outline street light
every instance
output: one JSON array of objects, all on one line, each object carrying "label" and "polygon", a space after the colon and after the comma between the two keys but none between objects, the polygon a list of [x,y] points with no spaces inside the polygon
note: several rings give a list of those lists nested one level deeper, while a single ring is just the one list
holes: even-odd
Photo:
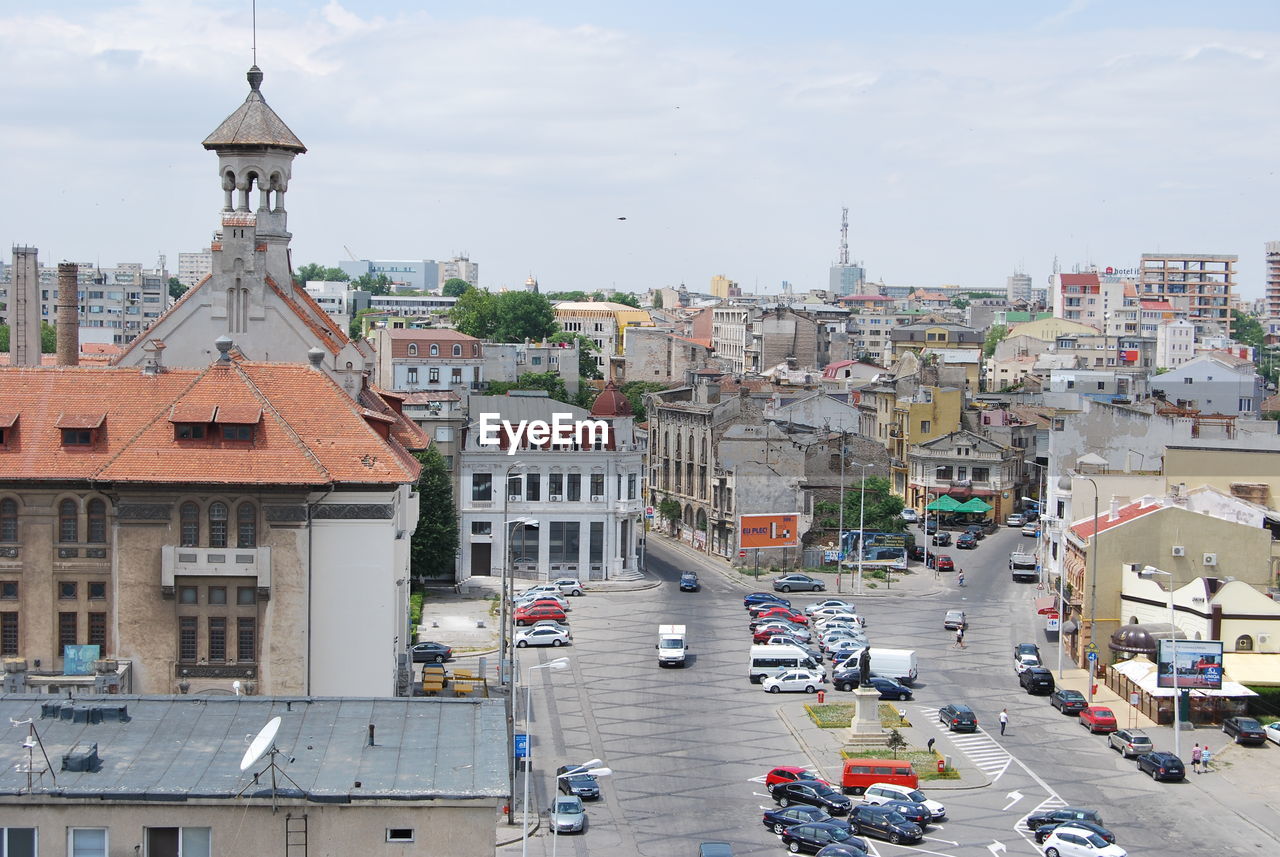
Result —
[{"label": "street light", "polygon": [[1156,575],[1161,575],[1169,577],[1169,616],[1171,651],[1174,697],[1173,716],[1173,721],[1175,744],[1174,754],[1181,759],[1180,740],[1181,725],[1180,720],[1181,702],[1178,681],[1177,650],[1177,630],[1175,625],[1173,573],[1157,569],[1151,566],[1147,566],[1138,572],[1139,579],[1150,580]]},{"label": "street light", "polygon": [[[568,657],[560,657],[542,664],[532,665],[527,670],[528,676],[526,680],[526,710],[525,723],[526,735],[529,735],[529,725],[531,721],[531,675],[533,671],[541,669],[562,670],[568,667],[570,662]],[[528,742],[526,755],[524,759],[525,769],[523,801],[522,840],[522,855],[527,855],[528,829],[529,782],[532,757],[532,741],[527,738]]]},{"label": "street light", "polygon": [[[860,597],[863,593],[863,559],[865,551],[865,533],[864,529],[865,515],[865,504],[866,468],[874,465],[868,463],[850,462],[862,470],[860,491],[859,530],[857,572],[857,582],[856,591]],[[840,548],[843,554],[843,542]]]},{"label": "street light", "polygon": [[[1072,477],[1089,481],[1094,489],[1093,506],[1093,531],[1091,535],[1090,560],[1091,567],[1089,637],[1090,644],[1097,646],[1094,637],[1096,614],[1097,561],[1098,547],[1099,490],[1096,481],[1091,477],[1070,470],[1068,475],[1061,476],[1058,483],[1059,490],[1072,491]],[[1089,672],[1087,689],[1088,705],[1093,705],[1094,672],[1093,661],[1086,658]]]},{"label": "street light", "polygon": [[[612,769],[606,766],[601,766],[602,762],[599,758],[575,767],[557,776],[557,780],[584,774],[596,777],[608,776],[612,774]],[[552,825],[553,835],[553,844],[552,857],[556,856],[558,841],[558,825],[555,821],[554,800],[553,801]]]},{"label": "street light", "polygon": [[[931,500],[936,500],[938,495],[926,490],[924,498],[925,499],[924,518],[922,535],[923,551],[923,559],[926,571],[929,567],[928,563],[930,538],[928,530],[928,517],[929,507]],[[939,573],[935,567],[935,579],[940,577]]]}]

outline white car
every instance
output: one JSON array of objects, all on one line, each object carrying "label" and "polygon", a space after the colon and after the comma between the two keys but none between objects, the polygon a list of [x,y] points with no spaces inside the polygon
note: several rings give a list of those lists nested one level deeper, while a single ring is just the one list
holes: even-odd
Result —
[{"label": "white car", "polygon": [[546,593],[560,596],[561,592],[559,586],[554,583],[545,583],[530,587],[522,591],[515,596],[517,599],[528,597],[536,593]]},{"label": "white car", "polygon": [[867,646],[867,640],[860,640],[845,638],[836,641],[829,645],[827,650],[830,658],[833,662],[843,661],[855,652],[859,652]]},{"label": "white car", "polygon": [[771,693],[788,692],[801,692],[814,693],[825,683],[825,676],[822,672],[804,669],[786,671],[777,676],[766,677],[761,683],[764,690]]},{"label": "white car", "polygon": [[865,627],[865,620],[858,616],[851,613],[843,612],[838,614],[823,617],[816,619],[814,623],[818,628],[825,629],[842,626],[852,627],[861,629]]},{"label": "white car", "polygon": [[919,514],[914,508],[904,508],[901,513],[902,520],[908,523],[915,523],[919,521]]},{"label": "white car", "polygon": [[1083,828],[1073,828],[1068,825],[1064,825],[1055,829],[1045,840],[1043,853],[1048,857],[1127,857],[1127,852],[1118,845],[1108,843],[1102,836]]},{"label": "white car", "polygon": [[517,632],[515,636],[516,646],[521,648],[531,646],[551,646],[558,647],[570,643],[570,637],[567,632],[553,628],[545,627],[534,627]]},{"label": "white car", "polygon": [[812,616],[817,615],[819,611],[829,608],[839,608],[847,612],[856,612],[854,605],[850,602],[839,599],[827,599],[808,605],[802,609],[806,615]]},{"label": "white car", "polygon": [[815,620],[821,620],[827,618],[839,616],[852,616],[856,615],[852,604],[838,603],[836,604],[827,604],[823,606],[805,608],[805,613]]},{"label": "white car", "polygon": [[570,596],[582,596],[584,593],[581,582],[577,578],[567,577],[555,580],[553,584],[557,589],[559,594]]},{"label": "white car", "polygon": [[1264,725],[1264,731],[1266,738],[1276,744],[1280,744],[1280,721],[1275,721]]},{"label": "white car", "polygon": [[879,805],[892,800],[903,800],[922,804],[930,811],[932,819],[936,821],[945,819],[946,815],[945,805],[935,800],[928,799],[923,792],[918,789],[902,785],[882,782],[873,784],[867,788],[863,795],[863,801],[868,804]]},{"label": "white car", "polygon": [[568,638],[572,639],[572,634],[570,628],[566,625],[550,619],[544,619],[536,622],[530,626],[530,629],[545,627],[553,628],[564,632]]},{"label": "white car", "polygon": [[1029,668],[1042,666],[1041,660],[1033,654],[1021,654],[1015,662],[1015,669],[1018,674],[1025,672]]},{"label": "white car", "polygon": [[530,604],[536,601],[555,601],[565,613],[569,612],[571,608],[566,598],[557,592],[537,591],[523,594],[515,600],[514,604],[517,608],[523,606]]}]

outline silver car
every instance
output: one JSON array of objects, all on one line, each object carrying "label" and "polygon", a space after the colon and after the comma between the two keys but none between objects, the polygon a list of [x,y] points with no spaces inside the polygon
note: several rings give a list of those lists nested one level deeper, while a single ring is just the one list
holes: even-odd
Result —
[{"label": "silver car", "polygon": [[953,630],[963,629],[967,627],[965,612],[962,610],[948,610],[945,615],[944,622],[944,629]]},{"label": "silver car", "polygon": [[575,795],[559,795],[556,799],[550,811],[550,818],[551,824],[557,833],[581,833],[585,831],[587,822],[585,807],[581,798]]},{"label": "silver car", "polygon": [[1124,729],[1112,733],[1108,736],[1109,746],[1118,751],[1126,758],[1134,757],[1154,751],[1154,746],[1152,740],[1145,732],[1139,729]]}]

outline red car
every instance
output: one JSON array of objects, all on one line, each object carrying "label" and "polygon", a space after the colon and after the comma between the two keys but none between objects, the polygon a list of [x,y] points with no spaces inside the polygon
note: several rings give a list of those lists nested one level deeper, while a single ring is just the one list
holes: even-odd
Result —
[{"label": "red car", "polygon": [[816,782],[831,785],[824,780],[818,777],[808,769],[796,766],[778,766],[771,770],[765,777],[765,787],[771,787],[775,784],[800,780]]},{"label": "red car", "polygon": [[764,624],[753,630],[753,642],[757,644],[766,644],[771,637],[783,634],[790,635],[796,630],[794,626],[788,626],[783,623],[773,622]]},{"label": "red car", "polygon": [[936,562],[936,570],[941,571],[954,571],[955,569],[954,561],[950,555],[938,555]]},{"label": "red car", "polygon": [[777,619],[788,621],[793,623],[807,626],[809,623],[808,617],[803,614],[784,607],[775,607],[756,615],[752,622],[756,624],[762,623],[770,620]]},{"label": "red car", "polygon": [[1090,706],[1083,709],[1079,715],[1081,724],[1087,728],[1092,733],[1110,733],[1116,731],[1117,725],[1115,715],[1109,708],[1101,706]]},{"label": "red car", "polygon": [[562,623],[568,621],[565,614],[554,602],[544,604],[535,604],[519,608],[514,613],[514,620],[516,625],[521,626],[529,625],[542,620],[551,620]]}]

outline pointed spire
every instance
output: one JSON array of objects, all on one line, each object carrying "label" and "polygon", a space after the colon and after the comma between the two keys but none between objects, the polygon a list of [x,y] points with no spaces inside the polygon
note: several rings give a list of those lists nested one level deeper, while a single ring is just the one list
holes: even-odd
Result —
[{"label": "pointed spire", "polygon": [[307,149],[282,120],[267,104],[260,91],[264,74],[258,67],[254,64],[247,73],[250,91],[243,104],[225,120],[203,142],[204,148],[211,150],[270,147],[305,153]]}]

